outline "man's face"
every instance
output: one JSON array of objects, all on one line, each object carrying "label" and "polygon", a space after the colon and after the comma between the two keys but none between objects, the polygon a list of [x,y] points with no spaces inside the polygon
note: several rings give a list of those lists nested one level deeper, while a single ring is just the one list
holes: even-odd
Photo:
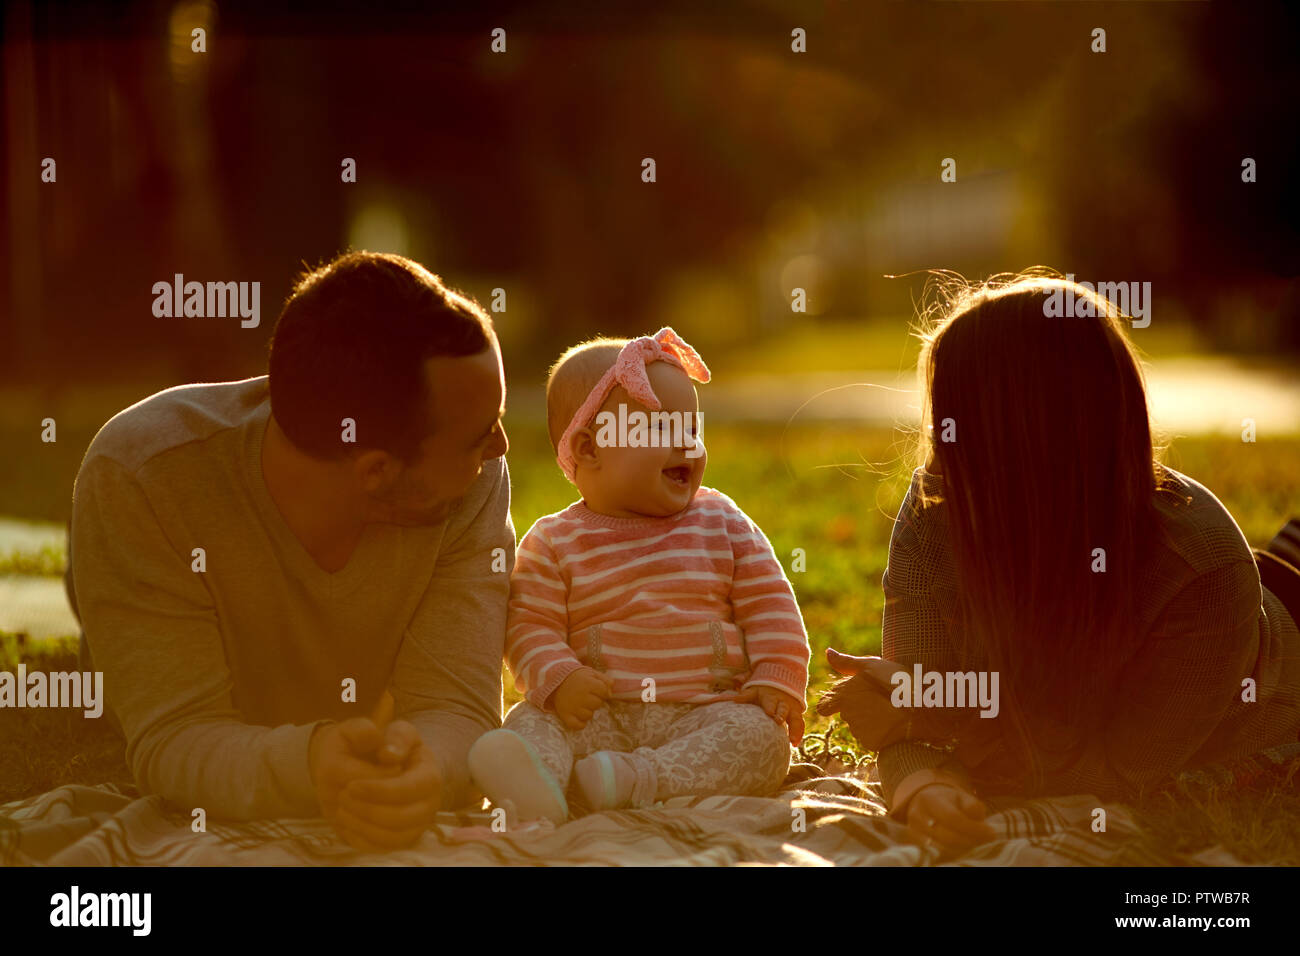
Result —
[{"label": "man's face", "polygon": [[395,479],[375,495],[379,520],[394,524],[412,526],[434,525],[444,521],[481,472],[483,462],[504,456],[509,447],[501,419],[505,408],[505,383],[499,348],[494,337],[489,348],[479,354],[465,357],[436,357],[425,362],[426,379],[429,384],[432,433],[421,445],[419,459],[403,466],[393,458],[391,462],[398,470]]}]

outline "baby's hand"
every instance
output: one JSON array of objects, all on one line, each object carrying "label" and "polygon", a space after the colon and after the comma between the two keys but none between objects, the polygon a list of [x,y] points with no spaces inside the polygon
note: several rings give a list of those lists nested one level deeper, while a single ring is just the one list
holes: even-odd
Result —
[{"label": "baby's hand", "polygon": [[738,701],[755,703],[778,723],[786,727],[791,743],[797,747],[801,744],[805,729],[803,714],[807,703],[783,691],[764,685],[760,685],[743,690]]},{"label": "baby's hand", "polygon": [[613,679],[589,667],[582,667],[565,678],[554,693],[552,700],[555,712],[568,728],[575,730],[583,729],[596,711],[605,705],[605,701],[611,696],[614,684]]}]

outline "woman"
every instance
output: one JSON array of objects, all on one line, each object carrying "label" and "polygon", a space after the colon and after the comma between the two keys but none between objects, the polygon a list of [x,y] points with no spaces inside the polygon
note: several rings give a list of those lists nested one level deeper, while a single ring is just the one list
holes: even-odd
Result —
[{"label": "woman", "polygon": [[[1142,371],[1118,313],[1106,300],[1075,284],[1035,272],[958,288],[936,326],[922,337],[921,369],[925,396],[921,458],[893,531],[884,581],[882,661],[827,652],[837,672],[859,676],[838,685],[818,706],[822,714],[841,712],[862,745],[879,751],[879,769],[890,814],[905,820],[919,837],[953,851],[992,838],[981,795],[1090,793],[1103,800],[1129,798],[1185,767],[1213,763],[1297,739],[1300,729],[1300,571],[1272,555],[1260,556],[1266,582],[1237,524],[1207,488],[1155,461]],[[999,691],[996,718],[968,708],[892,707],[893,674],[917,664],[926,672],[982,672]],[[1078,308],[1065,317],[1045,308],[1056,292],[1072,292]]]}]

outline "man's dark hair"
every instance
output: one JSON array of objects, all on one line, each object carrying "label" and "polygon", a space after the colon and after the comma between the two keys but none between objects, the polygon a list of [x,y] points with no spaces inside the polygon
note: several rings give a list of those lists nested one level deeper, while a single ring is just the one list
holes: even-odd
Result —
[{"label": "man's dark hair", "polygon": [[[476,302],[444,286],[440,278],[411,260],[392,254],[349,252],[299,278],[279,317],[270,345],[269,380],[273,415],[286,435],[301,451],[320,459],[339,459],[358,447],[384,449],[407,463],[416,460],[421,442],[431,431],[424,360],[440,356],[460,357],[479,354],[490,346],[493,334],[490,318]],[[356,422],[356,444],[350,446],[342,441],[344,417]]]}]

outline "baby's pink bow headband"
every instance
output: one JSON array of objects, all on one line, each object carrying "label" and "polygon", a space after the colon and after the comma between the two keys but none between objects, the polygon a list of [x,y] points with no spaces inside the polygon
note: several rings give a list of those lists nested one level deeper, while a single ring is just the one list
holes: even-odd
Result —
[{"label": "baby's pink bow headband", "polygon": [[558,444],[557,462],[569,480],[573,482],[576,472],[576,462],[570,446],[572,435],[592,421],[611,390],[617,385],[622,385],[633,399],[653,410],[660,410],[662,406],[652,388],[647,375],[647,366],[657,361],[665,361],[680,368],[694,381],[706,383],[711,379],[710,371],[696,351],[670,327],[664,327],[653,336],[643,336],[633,340],[623,347],[611,368],[604,374],[572,417]]}]

